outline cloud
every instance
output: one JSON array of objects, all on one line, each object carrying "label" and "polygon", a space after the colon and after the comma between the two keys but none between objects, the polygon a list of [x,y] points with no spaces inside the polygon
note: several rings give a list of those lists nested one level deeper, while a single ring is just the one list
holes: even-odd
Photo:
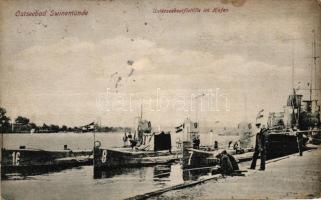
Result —
[{"label": "cloud", "polygon": [[[239,88],[239,83],[258,83],[254,88],[259,86],[263,81],[267,86],[273,81],[275,86],[276,82],[283,83],[289,80],[290,66],[279,66],[270,64],[255,60],[251,60],[235,54],[218,57],[214,53],[194,50],[178,50],[159,47],[154,43],[148,40],[139,38],[134,39],[121,36],[105,39],[96,43],[85,41],[81,41],[76,38],[66,38],[57,43],[46,46],[34,46],[27,49],[18,54],[16,58],[8,65],[13,67],[6,72],[8,75],[7,80],[17,89],[23,88],[23,91],[34,93],[36,87],[40,92],[53,93],[64,91],[79,93],[85,90],[92,93],[104,91],[108,87],[113,88],[118,81],[124,91],[132,89],[135,91],[153,89],[158,86],[162,86],[162,88],[168,88],[185,89],[195,86],[205,88],[215,84],[220,87],[228,85],[232,87]],[[305,74],[303,70],[299,68],[297,74]],[[132,76],[128,76],[134,68],[135,72]],[[128,65],[128,60],[134,61],[132,65]],[[113,77],[111,76],[117,72],[117,76]],[[23,83],[28,81],[28,85]]]},{"label": "cloud", "polygon": [[[1,93],[3,102],[14,103],[21,112],[32,113],[36,116],[46,114],[51,116],[63,113],[79,113],[85,114],[101,113],[96,104],[97,95],[105,92],[107,88],[112,88],[119,92],[136,93],[144,96],[153,94],[157,88],[161,88],[166,93],[175,95],[180,93],[184,94],[202,89],[211,89],[220,88],[229,94],[232,100],[231,109],[237,110],[240,105],[239,100],[243,98],[242,94],[246,93],[251,95],[250,103],[255,105],[270,101],[269,99],[273,93],[284,94],[275,98],[275,105],[280,104],[290,86],[290,77],[291,67],[274,65],[260,61],[249,59],[237,54],[227,54],[223,56],[218,56],[213,52],[185,49],[180,50],[161,47],[147,39],[119,36],[96,42],[84,41],[75,38],[66,38],[58,42],[45,46],[37,45],[24,50],[17,55],[14,60],[6,63],[3,76],[9,87],[2,86],[5,92]],[[302,67],[296,70],[298,77],[304,77],[307,73]],[[132,65],[128,65],[128,60],[132,61]],[[273,104],[264,103],[269,106]],[[256,108],[252,108],[254,113]],[[132,117],[128,114],[127,118]]]}]

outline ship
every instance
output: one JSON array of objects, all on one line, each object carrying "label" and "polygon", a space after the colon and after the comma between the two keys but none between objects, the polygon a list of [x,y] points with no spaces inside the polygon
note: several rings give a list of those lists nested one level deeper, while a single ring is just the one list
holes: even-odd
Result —
[{"label": "ship", "polygon": [[293,94],[289,94],[286,104],[281,112],[270,112],[269,114],[267,123],[268,133],[267,159],[273,158],[298,152],[298,148],[297,135],[301,133],[304,137],[304,146],[309,140],[313,144],[321,144],[318,143],[321,131],[320,130],[320,106],[318,105],[318,101],[310,98],[309,100],[303,100],[303,95],[297,94],[297,90],[293,88]]},{"label": "ship", "polygon": [[[294,62],[292,57],[292,84],[293,92],[288,97],[286,104],[281,112],[271,112],[269,113],[267,125],[269,134],[269,138],[267,150],[267,158],[272,158],[278,156],[285,155],[298,152],[298,148],[297,135],[299,134],[304,136],[304,145],[308,142],[315,145],[321,144],[321,134],[320,111],[320,105],[318,104],[317,95],[315,95],[313,100],[313,91],[320,90],[316,88],[317,78],[315,74],[314,82],[313,80],[312,71],[313,67],[311,64],[311,80],[307,84],[310,88],[301,88],[300,82],[297,83],[299,84],[295,89],[294,84]],[[315,73],[318,65],[316,61],[319,58],[316,53],[316,40],[315,31],[313,30],[314,35],[312,60],[313,58]],[[309,99],[303,99],[303,95],[297,93],[309,90]],[[313,82],[316,83],[315,84],[313,89]]]},{"label": "ship", "polygon": [[99,141],[95,141],[94,150],[94,171],[105,169],[113,169],[123,167],[138,167],[170,163],[178,160],[178,153],[170,151],[172,147],[171,140],[171,133],[162,131],[153,131],[152,125],[150,121],[143,119],[141,113],[141,117],[139,117],[136,129],[135,129],[133,138],[130,139],[130,146],[126,145],[122,147],[106,148],[101,148],[101,144]]},{"label": "ship", "polygon": [[[320,137],[321,133],[320,126],[320,107],[317,100],[303,100],[303,95],[297,94],[297,90],[293,88],[293,93],[288,96],[286,103],[281,112],[270,112],[268,115],[267,122],[261,123],[264,109],[259,111],[256,123],[260,122],[267,131],[268,140],[266,148],[266,158],[271,159],[299,152],[298,143],[298,134],[303,134],[303,150],[309,149],[306,146],[308,141],[313,144],[320,144]],[[188,119],[186,119],[183,124],[183,155],[182,164],[183,168],[208,167],[218,165],[220,161],[216,158],[220,151],[201,147],[197,149],[193,146],[193,141],[199,134],[199,124]],[[253,153],[253,148],[249,147],[247,148],[241,145],[241,148],[232,149],[228,148],[225,149],[229,154],[234,156],[239,162],[251,160]],[[249,138],[255,135],[247,134]]]},{"label": "ship", "polygon": [[186,117],[182,125],[182,158],[181,165],[183,169],[200,168],[205,168],[207,167],[211,168],[220,164],[220,159],[219,161],[218,155],[224,150],[235,158],[239,162],[243,162],[251,159],[253,154],[253,147],[243,148],[226,148],[224,147],[215,149],[211,147],[206,146],[202,146],[196,147],[193,141],[198,138],[200,133],[199,128],[199,123],[192,120]]},{"label": "ship", "polygon": [[65,144],[63,150],[44,150],[40,149],[28,148],[25,146],[21,146],[15,149],[11,149],[1,148],[1,176],[3,177],[8,174],[14,173],[27,174],[39,174],[54,171],[60,170],[68,168],[81,166],[86,165],[91,165],[93,160],[92,151],[73,151],[68,148]]}]

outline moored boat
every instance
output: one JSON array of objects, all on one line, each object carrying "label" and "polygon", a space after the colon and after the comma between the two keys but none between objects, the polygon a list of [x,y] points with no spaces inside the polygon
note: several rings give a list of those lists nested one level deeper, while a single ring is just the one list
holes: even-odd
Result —
[{"label": "moored boat", "polygon": [[101,148],[101,145],[99,141],[95,141],[94,154],[94,170],[106,168],[109,169],[123,167],[138,167],[151,165],[162,164],[173,162],[178,159],[177,152],[172,152],[171,149],[172,148],[170,132],[152,132],[151,122],[140,118],[138,122],[138,125],[133,138],[130,139],[131,147],[105,148]]},{"label": "moored boat", "polygon": [[[269,113],[267,122],[260,122],[265,130],[267,129],[266,134],[268,139],[266,145],[266,158],[270,159],[299,152],[299,148],[303,150],[307,149],[306,144],[310,138],[311,143],[316,144],[321,141],[319,140],[320,130],[320,107],[317,103],[317,100],[302,100],[303,95],[296,94],[295,88],[293,93],[288,97],[286,106],[282,112],[273,112]],[[197,167],[212,166],[218,164],[218,161],[215,156],[221,152],[218,151],[208,151],[195,148],[192,142],[199,132],[197,123],[195,123],[190,120],[186,120],[184,124],[185,130],[184,129],[183,150],[183,161],[182,163],[184,168]],[[242,148],[242,152],[238,149],[234,150],[225,149],[229,154],[234,156],[236,159],[247,160],[251,158],[251,154],[252,148]],[[258,113],[257,124],[263,117],[263,110]]]},{"label": "moored boat", "polygon": [[290,154],[295,153],[299,151],[298,142],[298,135],[302,135],[302,145],[304,149],[306,144],[309,140],[312,144],[320,132],[320,107],[317,103],[317,100],[303,100],[303,95],[296,94],[296,90],[293,88],[293,94],[288,96],[287,103],[284,107],[283,112],[273,112],[269,113],[267,125],[268,131],[267,159]]},{"label": "moored boat", "polygon": [[22,146],[18,149],[9,149],[1,148],[1,176],[10,173],[37,173],[41,171],[54,171],[54,170],[92,164],[92,151],[73,151],[69,149],[68,150],[66,145],[64,150],[49,151],[38,149],[27,148],[24,146]]},{"label": "moored boat", "polygon": [[183,147],[182,152],[183,150],[182,163],[182,168],[186,169],[191,168],[206,167],[210,167],[215,166],[220,164],[220,160],[216,157],[224,150],[229,154],[234,156],[237,161],[242,162],[240,161],[245,161],[251,159],[252,155],[253,147],[245,148],[234,148],[236,149],[224,148],[225,147],[215,149],[211,148],[202,148],[202,146],[195,145],[195,138],[199,138],[199,124],[187,118],[183,124]]}]

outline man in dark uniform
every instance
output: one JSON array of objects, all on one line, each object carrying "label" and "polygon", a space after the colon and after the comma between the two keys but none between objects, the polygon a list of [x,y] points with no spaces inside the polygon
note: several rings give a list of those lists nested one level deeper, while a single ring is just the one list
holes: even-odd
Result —
[{"label": "man in dark uniform", "polygon": [[195,149],[199,149],[200,144],[200,140],[198,134],[193,140],[193,148]]},{"label": "man in dark uniform", "polygon": [[298,129],[294,128],[293,127],[293,131],[297,131],[296,134],[297,138],[297,142],[298,146],[299,154],[301,157],[303,154],[303,148],[304,140],[304,136],[302,132],[296,130]]},{"label": "man in dark uniform", "polygon": [[218,141],[215,140],[214,143],[214,150],[218,150]]},{"label": "man in dark uniform", "polygon": [[268,131],[264,128],[260,128],[262,124],[258,123],[256,125],[258,131],[256,135],[256,139],[255,150],[253,156],[251,165],[250,169],[255,169],[257,160],[259,155],[260,155],[261,164],[260,165],[260,170],[265,170],[266,151],[266,144],[268,141],[266,133]]}]

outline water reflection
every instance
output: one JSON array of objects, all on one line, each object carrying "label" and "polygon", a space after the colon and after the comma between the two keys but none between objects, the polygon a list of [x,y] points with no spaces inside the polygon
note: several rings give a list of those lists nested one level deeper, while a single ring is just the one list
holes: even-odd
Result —
[{"label": "water reflection", "polygon": [[175,164],[157,165],[152,167],[132,168],[125,168],[98,170],[94,170],[94,179],[108,179],[115,180],[120,179],[120,177],[126,178],[130,178],[134,177],[139,178],[140,183],[142,181],[151,182],[157,185],[170,185],[182,183],[188,181],[194,181],[198,180],[202,177],[206,176],[210,176],[216,173],[215,167],[211,168],[187,169],[183,170],[180,164],[174,163]]},{"label": "water reflection", "polygon": [[10,169],[3,167],[1,169],[1,176],[2,180],[30,180],[32,176],[47,175],[63,171],[63,170],[74,169],[82,169],[82,166],[73,167],[73,166],[36,166],[32,167],[23,167],[14,169]]},{"label": "water reflection", "polygon": [[183,180],[186,181],[195,181],[199,180],[199,178],[203,176],[207,176],[212,175],[212,169],[210,168],[206,168],[204,169],[187,170],[185,170],[182,172],[183,176]]},{"label": "water reflection", "polygon": [[[141,169],[139,168],[114,168],[112,169],[100,169],[94,170],[94,179],[103,179],[112,178],[119,175],[124,175],[134,173],[136,171],[141,171]],[[139,173],[139,177],[141,177],[143,176],[141,172]]]},{"label": "water reflection", "polygon": [[155,166],[153,171],[154,179],[155,181],[159,181],[161,179],[169,178],[170,176],[171,169],[171,165],[157,165],[159,166]]}]

